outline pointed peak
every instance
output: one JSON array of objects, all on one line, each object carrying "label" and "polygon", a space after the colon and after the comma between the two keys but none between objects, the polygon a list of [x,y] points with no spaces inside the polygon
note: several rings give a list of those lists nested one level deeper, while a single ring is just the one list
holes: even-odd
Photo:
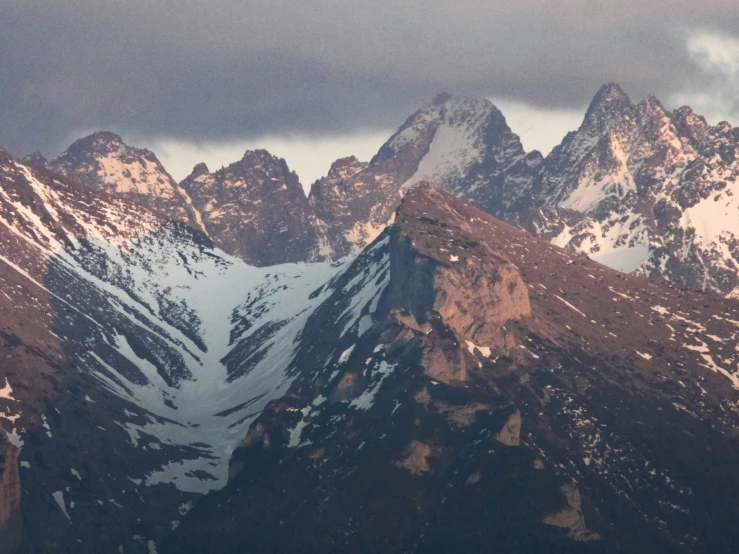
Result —
[{"label": "pointed peak", "polygon": [[98,131],[80,139],[76,142],[95,143],[118,144],[124,144],[123,140],[118,134],[108,131]]},{"label": "pointed peak", "polygon": [[598,91],[591,102],[585,117],[586,122],[596,119],[600,119],[603,115],[616,114],[620,114],[632,106],[631,102],[628,96],[618,84],[614,83],[605,83]]},{"label": "pointed peak", "polygon": [[643,100],[637,105],[637,110],[641,113],[652,115],[660,117],[667,115],[667,113],[661,103],[654,95],[650,94]]},{"label": "pointed peak", "polygon": [[347,157],[336,159],[331,165],[329,170],[329,174],[343,173],[348,169],[354,168],[361,169],[366,167],[367,163],[359,160],[353,155]]},{"label": "pointed peak", "polygon": [[79,139],[72,143],[62,155],[62,157],[70,155],[88,155],[92,153],[106,153],[126,146],[121,137],[113,132],[105,131],[100,131],[91,134]]},{"label": "pointed peak", "polygon": [[200,162],[194,166],[191,172],[190,177],[192,178],[196,178],[206,174],[210,173],[209,169],[206,163]]},{"label": "pointed peak", "polygon": [[265,149],[256,149],[252,150],[246,150],[243,156],[241,161],[251,162],[258,160],[268,160],[272,162],[278,162],[280,158],[274,155]]},{"label": "pointed peak", "polygon": [[605,100],[609,101],[618,100],[629,100],[628,96],[621,86],[614,82],[608,82],[601,86],[594,98],[594,100]]}]

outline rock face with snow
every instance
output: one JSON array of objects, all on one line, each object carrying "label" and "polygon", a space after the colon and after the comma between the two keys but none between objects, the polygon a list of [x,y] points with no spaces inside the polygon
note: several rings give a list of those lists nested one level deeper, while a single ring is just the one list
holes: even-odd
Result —
[{"label": "rock face with snow", "polygon": [[[78,180],[96,189],[120,195],[159,212],[169,218],[184,221],[197,228],[201,227],[186,193],[180,188],[151,151],[126,145],[118,135],[108,132],[97,132],[75,142],[59,157],[46,164],[50,169]],[[28,161],[36,165],[43,164],[43,156],[34,154],[27,157]]]},{"label": "rock face with snow", "polygon": [[[736,295],[739,288],[739,227],[736,204],[739,163],[735,157],[739,133],[724,121],[713,128],[686,106],[670,113],[652,96],[635,105],[618,85],[608,83],[596,94],[579,129],[571,133],[544,159],[537,151],[527,153],[499,110],[489,100],[442,95],[410,117],[367,164],[351,157],[336,161],[326,176],[313,184],[307,200],[295,174],[279,159],[264,151],[247,152],[241,160],[212,174],[203,163],[178,187],[149,151],[130,148],[111,133],[98,133],[77,142],[49,166],[98,188],[124,194],[206,232],[220,249],[258,266],[287,262],[336,260],[357,253],[376,238],[391,221],[402,194],[420,182],[431,181],[489,213],[515,223],[557,245],[578,250],[615,269],[666,279],[682,287]],[[28,162],[43,166],[43,157],[33,156]]]},{"label": "rock face with snow", "polygon": [[[297,264],[259,269],[216,249],[205,235],[180,222],[171,221],[116,194],[110,195],[0,152],[0,402],[0,451],[5,464],[0,473],[0,516],[16,513],[18,490],[24,541],[21,552],[151,552],[155,543],[172,530],[201,494],[226,484],[230,454],[268,400],[283,395],[292,378],[286,372],[295,341],[311,312],[326,296],[315,291],[341,268],[324,264]],[[1,545],[10,544],[10,531],[0,520]],[[13,488],[14,476],[20,474],[20,489]]]},{"label": "rock face with snow", "polygon": [[267,404],[231,456],[228,486],[203,498],[159,547],[161,553],[270,551],[274,552],[432,552],[501,550],[523,552],[602,552],[669,553],[730,551],[737,538],[739,470],[737,342],[739,302],[716,295],[677,290],[666,283],[622,274],[522,232],[433,187],[424,184],[407,192],[393,225],[318,292],[324,299],[307,319],[294,359],[286,371],[293,379],[285,394]]},{"label": "rock face with snow", "polygon": [[737,205],[733,199],[738,190],[739,164],[735,155],[739,134],[725,121],[712,128],[687,106],[670,113],[651,95],[635,106],[617,85],[604,85],[595,98],[580,128],[569,135],[546,159],[541,172],[528,194],[534,210],[522,215],[528,229],[548,237],[556,244],[572,247],[615,269],[667,279],[682,287],[735,295],[739,280]]},{"label": "rock face with snow", "polygon": [[193,204],[198,211],[204,228],[217,246],[253,265],[262,266],[301,261],[314,261],[331,259],[332,252],[323,228],[314,213],[296,174],[288,169],[287,163],[264,150],[246,152],[241,160],[213,173],[203,164],[198,164],[180,186],[192,197]]},{"label": "rock face with snow", "polygon": [[357,250],[373,240],[391,219],[403,193],[420,182],[430,181],[492,213],[497,213],[497,207],[510,204],[509,191],[530,182],[542,160],[538,152],[525,153],[517,136],[512,133],[500,111],[489,100],[441,94],[431,103],[411,116],[383,146],[369,164],[363,164],[352,158],[336,162],[327,176],[312,185],[310,197],[317,214],[326,224],[335,251],[340,255]]},{"label": "rock face with snow", "polygon": [[736,155],[739,133],[726,122],[711,127],[687,106],[668,113],[654,96],[635,105],[617,84],[605,84],[596,95],[579,129],[570,133],[544,160],[538,152],[526,153],[498,110],[487,100],[443,95],[411,117],[367,165],[351,159],[338,161],[326,177],[313,185],[311,199],[319,218],[326,222],[329,240],[340,256],[367,244],[390,220],[403,192],[420,182],[431,181],[493,215],[507,219],[558,245],[578,250],[615,269],[666,279],[684,288],[738,295],[739,282],[739,231],[737,197],[739,182],[739,162]]}]

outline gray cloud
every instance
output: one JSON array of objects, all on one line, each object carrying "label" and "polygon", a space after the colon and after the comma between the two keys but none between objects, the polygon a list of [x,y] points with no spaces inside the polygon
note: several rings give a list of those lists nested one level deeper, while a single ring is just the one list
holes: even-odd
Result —
[{"label": "gray cloud", "polygon": [[685,47],[688,35],[697,28],[739,37],[739,4],[722,0],[699,3],[677,0],[607,2],[599,0],[508,0],[306,1],[149,0],[6,0],[0,8],[0,143],[19,154],[40,148],[50,153],[60,148],[71,133],[81,129],[108,128],[144,136],[210,141],[285,133],[334,134],[366,128],[392,128],[439,90],[520,100],[538,108],[581,108],[604,81],[616,80],[637,98],[653,92],[665,100],[699,90],[709,76],[712,87],[723,90],[732,80],[706,65]]}]

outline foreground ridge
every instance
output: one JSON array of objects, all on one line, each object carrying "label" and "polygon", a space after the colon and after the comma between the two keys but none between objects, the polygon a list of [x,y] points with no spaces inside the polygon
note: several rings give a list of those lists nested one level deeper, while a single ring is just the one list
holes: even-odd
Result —
[{"label": "foreground ridge", "polygon": [[708,294],[679,291],[665,283],[624,275],[531,236],[472,207],[438,188],[423,184],[407,193],[392,225],[331,284],[331,293],[308,319],[293,369],[296,377],[285,396],[268,404],[232,455],[229,486],[204,498],[160,548],[160,552],[239,552],[249,543],[271,551],[445,551],[459,547],[478,550],[492,544],[525,552],[556,551],[599,552],[724,552],[737,537],[731,522],[739,510],[731,491],[739,484],[737,465],[737,302]]}]

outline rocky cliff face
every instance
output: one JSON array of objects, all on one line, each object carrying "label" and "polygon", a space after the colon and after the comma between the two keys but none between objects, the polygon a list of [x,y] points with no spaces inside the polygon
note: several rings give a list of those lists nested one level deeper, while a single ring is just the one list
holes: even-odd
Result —
[{"label": "rocky cliff face", "polygon": [[[97,132],[75,142],[59,157],[46,164],[49,169],[80,181],[95,189],[119,195],[162,213],[166,217],[186,222],[194,227],[202,229],[198,217],[186,193],[180,188],[151,151],[126,145],[118,135],[108,132]],[[43,158],[33,155],[27,160],[36,165],[44,162]]]},{"label": "rocky cliff face", "polygon": [[245,152],[243,159],[211,174],[204,164],[197,165],[191,174],[180,185],[191,196],[193,204],[200,214],[204,227],[219,248],[256,266],[263,266],[302,261],[317,261],[331,259],[333,253],[327,238],[325,229],[316,218],[296,174],[289,169],[285,161],[274,156],[263,150]]},{"label": "rocky cliff face", "polygon": [[327,176],[312,185],[310,197],[317,214],[328,226],[330,240],[334,241],[334,250],[342,256],[371,242],[392,219],[396,207],[405,191],[423,181],[433,181],[453,193],[492,213],[496,213],[512,202],[510,190],[529,182],[541,162],[541,156],[536,152],[526,155],[517,136],[512,133],[500,111],[489,100],[441,94],[431,103],[411,116],[383,146],[369,164],[363,164],[351,159],[338,161]]},{"label": "rocky cliff face", "polygon": [[621,274],[528,235],[431,186],[421,185],[407,193],[393,224],[345,270],[320,289],[326,298],[307,320],[295,359],[286,372],[295,377],[285,396],[272,401],[250,427],[231,459],[229,485],[201,500],[160,548],[160,552],[241,552],[245,545],[268,551],[416,551],[483,550],[494,544],[503,550],[601,552],[724,552],[737,539],[732,521],[739,513],[732,491],[739,485],[736,429],[739,380],[736,374],[736,302],[712,295],[679,291],[664,283]]}]

